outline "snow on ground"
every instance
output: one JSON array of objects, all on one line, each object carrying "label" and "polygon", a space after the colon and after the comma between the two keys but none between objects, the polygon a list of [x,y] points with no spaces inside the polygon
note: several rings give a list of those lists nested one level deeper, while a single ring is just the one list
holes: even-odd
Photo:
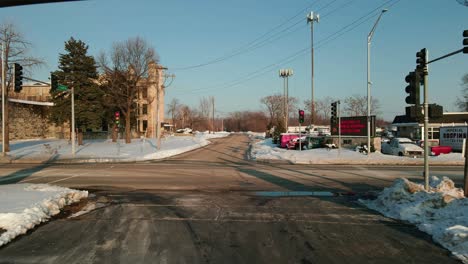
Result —
[{"label": "snow on ground", "polygon": [[[277,147],[277,145],[272,143],[272,139],[270,138],[253,143],[251,154],[252,158],[258,160],[284,160],[299,164],[378,164],[382,165],[391,164],[418,165],[423,164],[423,158],[403,157],[383,154],[379,152],[372,153],[368,156],[350,149],[331,149],[320,148],[300,151],[296,150],[290,150]],[[451,153],[438,156],[429,156],[430,164],[457,165],[464,165],[464,159],[460,153]]]},{"label": "snow on ground", "polygon": [[84,140],[84,145],[80,146],[76,145],[76,153],[74,158],[71,154],[71,144],[66,140],[58,140],[52,139],[19,141],[11,143],[11,152],[9,153],[13,160],[41,160],[45,161],[50,160],[83,159],[93,162],[103,162],[116,160],[123,161],[139,161],[165,158],[198,148],[209,144],[208,139],[229,136],[228,132],[216,132],[214,135],[207,132],[198,132],[191,135],[173,136],[169,136],[161,140],[161,148],[157,150],[156,139],[133,139],[130,144],[125,144],[124,139],[120,139],[117,143],[110,140]]},{"label": "snow on ground", "polygon": [[371,209],[378,211],[388,217],[407,221],[415,225],[422,231],[430,234],[435,241],[444,247],[450,250],[454,256],[460,259],[464,263],[468,263],[468,198],[464,198],[463,190],[454,187],[454,183],[449,179],[445,177],[441,179],[434,176],[430,179],[430,191],[425,191],[423,185],[418,184],[411,182],[406,179],[397,179],[391,187],[385,188],[375,200],[361,200],[359,201]]},{"label": "snow on ground", "polygon": [[249,131],[245,133],[248,135],[249,135],[249,137],[256,139],[265,139],[265,132],[255,132]]},{"label": "snow on ground", "polygon": [[10,185],[0,185],[0,217],[0,246],[9,242],[17,236],[25,233],[30,229],[39,224],[46,221],[52,216],[58,214],[63,207],[78,201],[88,196],[88,192],[75,190],[67,188],[42,184],[12,184]]}]

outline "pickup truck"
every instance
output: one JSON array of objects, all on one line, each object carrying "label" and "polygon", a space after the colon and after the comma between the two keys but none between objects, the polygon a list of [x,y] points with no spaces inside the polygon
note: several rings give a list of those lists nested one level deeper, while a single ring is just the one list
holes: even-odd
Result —
[{"label": "pickup truck", "polygon": [[423,154],[423,150],[420,146],[416,145],[413,141],[407,138],[394,138],[387,142],[382,144],[381,152],[385,154],[395,155],[400,156],[422,156]]}]

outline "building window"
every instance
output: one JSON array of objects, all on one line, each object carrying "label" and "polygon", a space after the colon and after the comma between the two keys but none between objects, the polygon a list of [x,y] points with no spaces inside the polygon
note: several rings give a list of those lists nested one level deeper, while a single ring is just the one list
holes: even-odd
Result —
[{"label": "building window", "polygon": [[148,104],[143,104],[143,107],[142,112],[143,110],[142,114],[144,115],[148,114]]},{"label": "building window", "polygon": [[429,139],[439,139],[440,135],[440,129],[436,127],[429,127],[428,131]]},{"label": "building window", "polygon": [[143,120],[143,131],[146,131],[147,130],[148,122],[147,120]]},{"label": "building window", "polygon": [[142,89],[142,99],[147,99],[148,95],[148,87],[147,89],[146,87]]}]

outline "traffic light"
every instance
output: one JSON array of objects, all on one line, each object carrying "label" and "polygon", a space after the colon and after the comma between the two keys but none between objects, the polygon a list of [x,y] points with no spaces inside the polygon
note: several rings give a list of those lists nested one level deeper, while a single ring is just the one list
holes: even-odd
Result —
[{"label": "traffic light", "polygon": [[331,102],[331,123],[335,123],[337,120],[337,102],[333,102],[332,104]]},{"label": "traffic light", "polygon": [[23,68],[20,64],[16,63],[14,63],[14,91],[18,93],[22,90],[22,84],[23,74],[22,70]]},{"label": "traffic light", "polygon": [[426,61],[427,55],[427,51],[424,47],[424,49],[422,49],[418,52],[416,54],[417,59],[416,61],[417,65],[416,69],[422,72],[426,67],[427,61],[427,59]]},{"label": "traffic light", "polygon": [[405,89],[406,93],[410,94],[406,97],[406,99],[405,100],[407,104],[413,104],[417,106],[421,105],[420,104],[420,74],[416,72],[411,72],[406,76],[405,80],[408,84]]},{"label": "traffic light", "polygon": [[58,81],[57,76],[53,73],[51,73],[51,91],[53,92],[57,91],[58,85]]},{"label": "traffic light", "polygon": [[428,108],[429,112],[429,117],[432,118],[439,118],[443,117],[443,107],[439,105],[435,104],[429,104]]},{"label": "traffic light", "polygon": [[121,112],[117,111],[115,113],[115,121],[116,127],[119,127],[120,125],[120,113]]},{"label": "traffic light", "polygon": [[303,124],[305,119],[304,117],[305,115],[304,110],[299,110],[299,123],[302,124]]},{"label": "traffic light", "polygon": [[463,53],[468,54],[468,30],[464,30],[463,33],[463,38],[464,36],[463,43]]}]

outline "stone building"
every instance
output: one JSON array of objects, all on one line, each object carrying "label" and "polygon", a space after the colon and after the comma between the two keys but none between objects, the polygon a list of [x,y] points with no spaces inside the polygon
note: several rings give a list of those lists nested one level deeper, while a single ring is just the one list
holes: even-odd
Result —
[{"label": "stone building", "polygon": [[137,104],[137,111],[136,115],[137,119],[137,134],[152,138],[156,137],[156,126],[158,114],[160,124],[164,123],[164,97],[165,93],[164,84],[164,72],[167,68],[155,63],[149,64],[149,74],[148,79],[142,81],[143,86],[138,95]]},{"label": "stone building", "polygon": [[[35,83],[23,85],[23,89],[18,93],[14,92],[12,87],[9,93],[10,139],[49,138],[69,138],[70,134],[70,126],[68,122],[58,126],[48,121],[48,114],[52,105],[50,93],[50,85]],[[156,123],[159,103],[159,122],[164,124],[164,72],[165,68],[155,63],[149,64],[149,76],[141,82],[142,88],[139,93],[136,102],[137,106],[136,117],[136,131],[133,129],[133,136],[145,135],[147,137],[156,137]]]}]

